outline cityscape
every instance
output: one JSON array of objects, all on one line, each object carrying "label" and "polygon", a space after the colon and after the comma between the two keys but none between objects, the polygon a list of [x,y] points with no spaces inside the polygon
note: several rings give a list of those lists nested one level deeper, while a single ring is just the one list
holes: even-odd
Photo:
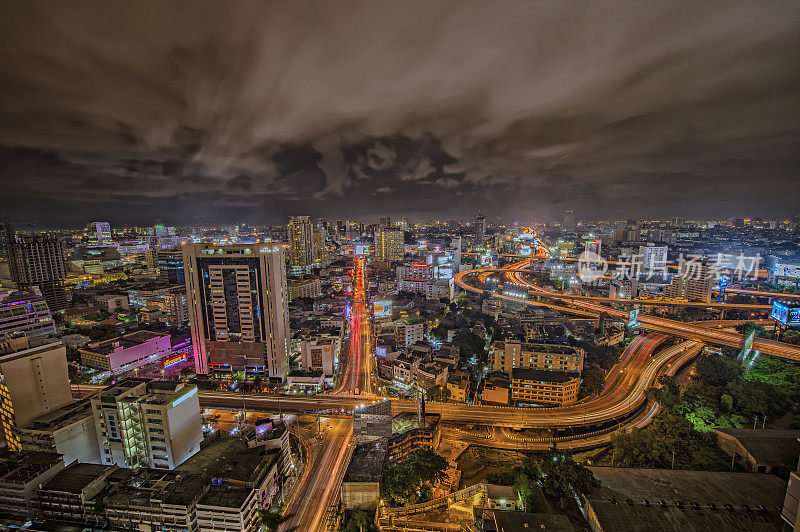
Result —
[{"label": "cityscape", "polygon": [[719,530],[800,531],[800,69],[800,5],[785,2],[564,4],[537,2],[478,3],[438,1],[427,3],[41,3],[1,5],[0,75],[8,95],[0,100],[0,468],[0,530],[74,531],[97,530],[181,531],[450,532]]}]

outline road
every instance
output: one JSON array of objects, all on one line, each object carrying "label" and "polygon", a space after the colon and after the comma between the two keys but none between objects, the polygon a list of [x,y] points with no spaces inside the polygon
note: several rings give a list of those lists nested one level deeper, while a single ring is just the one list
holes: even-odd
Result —
[{"label": "road", "polygon": [[279,529],[283,531],[295,529],[306,531],[314,531],[323,530],[329,507],[335,500],[334,495],[338,494],[339,487],[347,467],[353,449],[352,438],[352,421],[348,419],[335,419],[330,422],[331,428],[325,431],[322,438],[307,438],[308,460],[297,488],[286,507],[286,515],[292,516]]},{"label": "road", "polygon": [[365,261],[363,257],[358,257],[354,271],[353,296],[350,319],[350,335],[346,365],[341,383],[332,393],[355,395],[363,394],[372,396],[376,388],[372,374],[374,362],[372,356],[371,328],[367,305],[365,271]]}]

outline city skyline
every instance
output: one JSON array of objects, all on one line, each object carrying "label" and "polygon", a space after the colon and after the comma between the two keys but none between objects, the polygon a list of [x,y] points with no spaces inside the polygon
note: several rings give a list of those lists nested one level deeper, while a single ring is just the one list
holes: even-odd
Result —
[{"label": "city skyline", "polygon": [[567,208],[584,218],[792,216],[799,196],[800,109],[796,60],[800,5],[774,2],[770,8],[750,3],[569,6],[526,3],[498,6],[452,3],[380,5],[353,2],[345,15],[331,4],[246,5],[236,10],[180,2],[142,8],[99,4],[81,12],[59,4],[4,5],[0,62],[6,97],[0,105],[0,171],[6,187],[0,196],[3,216],[48,225],[73,224],[91,217],[124,226],[157,219],[173,225],[231,222],[280,223],[293,214],[374,218],[384,214],[417,218],[459,216],[482,208],[487,217],[557,219]]}]

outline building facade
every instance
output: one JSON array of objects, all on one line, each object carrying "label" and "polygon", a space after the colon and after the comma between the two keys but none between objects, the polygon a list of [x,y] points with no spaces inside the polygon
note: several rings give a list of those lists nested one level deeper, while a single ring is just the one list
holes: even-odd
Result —
[{"label": "building facade", "polygon": [[514,368],[527,368],[548,370],[582,372],[585,353],[582,348],[560,344],[526,343],[515,340],[506,340],[492,342],[491,371],[500,371],[510,374]]},{"label": "building facade", "polygon": [[274,378],[286,379],[289,347],[288,291],[283,247],[279,245],[248,245],[216,246],[208,244],[192,244],[183,247],[187,292],[196,372],[206,374],[213,368],[264,374]]},{"label": "building facade", "polygon": [[27,291],[4,295],[0,295],[0,339],[13,334],[23,333],[30,338],[56,336],[56,328],[50,311],[39,289],[35,287]]},{"label": "building facade", "polygon": [[577,401],[580,384],[580,375],[573,372],[552,371],[526,368],[513,368],[511,379],[511,398],[513,403],[525,403],[548,404],[560,406],[570,405]]}]

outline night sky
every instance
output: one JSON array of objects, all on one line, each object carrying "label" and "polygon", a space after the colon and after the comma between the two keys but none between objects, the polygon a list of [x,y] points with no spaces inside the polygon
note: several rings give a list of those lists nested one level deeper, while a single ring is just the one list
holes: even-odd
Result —
[{"label": "night sky", "polygon": [[293,2],[2,2],[0,20],[0,215],[51,226],[106,219],[116,224],[223,222],[282,223],[294,213],[338,218],[406,215],[421,221],[438,217],[472,218],[480,207],[490,217],[548,220],[571,208],[579,218],[778,216],[797,214],[800,197],[800,1],[537,2],[435,1]]}]

